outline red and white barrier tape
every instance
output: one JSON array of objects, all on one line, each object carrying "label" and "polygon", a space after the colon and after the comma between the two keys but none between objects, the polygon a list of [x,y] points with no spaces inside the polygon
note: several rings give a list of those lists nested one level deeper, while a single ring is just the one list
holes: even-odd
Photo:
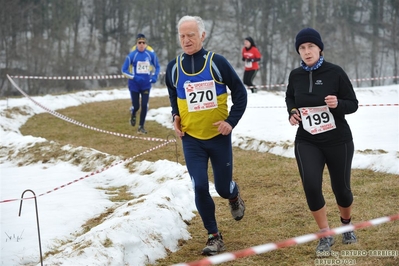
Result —
[{"label": "red and white barrier tape", "polygon": [[388,76],[384,77],[370,78],[364,78],[354,79],[350,79],[350,81],[364,81],[379,80],[394,79],[398,79],[399,77],[399,76]]},{"label": "red and white barrier tape", "polygon": [[[399,106],[399,104],[359,104],[359,107],[373,107],[388,106],[392,107],[395,106]],[[285,106],[247,106],[247,108],[288,108]]]},{"label": "red and white barrier tape", "polygon": [[132,139],[139,139],[151,141],[170,142],[174,142],[177,140],[169,140],[157,138],[147,137],[140,137],[114,132],[109,131],[100,129],[90,126],[84,124],[68,117],[61,114],[44,106],[32,98],[27,94],[20,88],[19,87],[9,75],[7,75],[8,78],[12,84],[17,90],[34,103],[52,115],[61,119],[65,121],[85,128],[103,133]]},{"label": "red and white barrier tape", "polygon": [[[165,142],[163,143],[158,145],[138,154],[134,156],[120,161],[111,165],[95,171],[91,173],[79,178],[60,186],[53,189],[44,193],[37,195],[36,198],[46,195],[50,193],[66,187],[79,181],[95,175],[103,172],[115,166],[120,164],[134,159],[149,152],[153,151],[166,145],[170,143],[169,142]],[[26,200],[35,198],[36,197],[29,197],[25,198],[17,199],[12,199],[0,200],[0,204],[10,202],[22,200]]]},{"label": "red and white barrier tape", "polygon": [[181,263],[172,265],[175,266],[201,266],[218,264],[234,260],[241,258],[263,253],[278,249],[308,242],[324,237],[338,234],[381,224],[399,219],[399,213],[391,216],[382,217],[363,222],[353,225],[349,225],[340,227],[323,232],[305,235],[289,239],[279,242],[273,243],[269,243],[234,252],[228,253],[224,253],[217,255],[205,258],[200,260],[187,263]]},{"label": "red and white barrier tape", "polygon": [[[105,133],[122,137],[139,139],[153,141],[159,141],[163,143],[136,155],[132,157],[111,165],[100,170],[99,170],[61,186],[54,189],[45,193],[35,196],[38,197],[45,195],[62,188],[77,182],[86,178],[102,172],[114,166],[126,161],[131,160],[149,152],[164,146],[168,144],[176,141],[176,139],[169,140],[167,139],[139,137],[104,130],[89,126],[63,115],[44,106],[39,103],[32,98],[21,89],[18,86],[8,74],[7,77],[15,88],[19,91],[26,97],[40,107],[49,113],[63,120],[85,128]],[[0,203],[10,202],[13,201],[31,199],[35,197],[30,197],[31,198],[17,199],[12,199],[0,200]]]},{"label": "red and white barrier tape", "polygon": [[[156,138],[150,138],[140,137],[108,131],[89,126],[70,118],[59,113],[44,106],[32,98],[21,89],[8,74],[7,77],[15,88],[19,91],[26,97],[40,107],[49,113],[63,120],[76,125],[96,131],[104,133],[122,137],[140,139],[152,141],[160,141],[164,142],[164,143],[130,158],[102,169],[80,178],[73,181],[67,184],[63,185],[45,193],[38,195],[37,197],[44,195],[57,190],[66,186],[93,175],[104,171],[127,160],[133,159],[146,153],[159,148],[166,145],[171,142],[176,142],[176,139],[168,140]],[[398,106],[398,104],[372,104],[370,105],[362,105],[365,106]],[[286,108],[283,106],[271,106],[269,107],[251,107],[254,108]],[[17,200],[21,199],[12,199],[8,200],[1,200],[0,203],[8,202]],[[30,199],[29,197],[24,199]]]},{"label": "red and white barrier tape", "polygon": [[[48,80],[93,80],[112,79],[117,79],[126,78],[127,80],[126,76],[122,75],[107,75],[87,76],[48,76],[50,77],[44,76],[31,76],[21,75],[17,75],[15,76],[11,76],[11,78],[24,79],[29,79]],[[165,74],[165,72],[161,72],[160,75]]]},{"label": "red and white barrier tape", "polygon": [[[123,75],[108,75],[86,76],[55,76],[51,77],[43,76],[29,76],[17,75],[15,76],[11,76],[12,78],[25,79],[29,79],[50,80],[89,80],[110,79],[114,79],[127,78]],[[368,81],[377,80],[398,79],[399,77],[399,76],[388,76],[384,77],[368,78],[350,79],[350,81]],[[289,84],[273,84],[271,85],[265,85],[249,86],[246,88],[265,88],[280,87],[284,87],[288,85]],[[159,74],[161,75],[166,73],[164,72],[163,72]]]},{"label": "red and white barrier tape", "polygon": [[399,106],[399,104],[361,104],[358,106],[363,107],[368,107],[383,106]]},{"label": "red and white barrier tape", "polygon": [[[350,80],[351,82],[358,81],[364,81],[379,80],[396,79],[398,79],[399,77],[399,76],[389,76],[385,77],[369,78],[351,79]],[[285,87],[289,84],[283,83],[285,84],[281,84],[265,85],[247,86],[247,88],[264,88],[281,87]]]},{"label": "red and white barrier tape", "polygon": [[98,76],[49,76],[51,77],[43,76],[11,76],[12,78],[23,79],[29,79],[48,80],[89,80],[108,79],[116,79],[125,78],[125,76],[121,75],[100,75]]}]

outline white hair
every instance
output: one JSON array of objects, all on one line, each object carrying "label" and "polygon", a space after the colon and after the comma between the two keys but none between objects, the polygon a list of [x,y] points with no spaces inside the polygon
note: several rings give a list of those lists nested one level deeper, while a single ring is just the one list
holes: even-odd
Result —
[{"label": "white hair", "polygon": [[179,31],[179,29],[180,27],[183,22],[192,21],[196,22],[199,30],[199,35],[202,36],[202,35],[205,31],[205,26],[203,21],[201,17],[197,16],[193,16],[185,15],[187,16],[183,16],[179,21],[177,26]]}]

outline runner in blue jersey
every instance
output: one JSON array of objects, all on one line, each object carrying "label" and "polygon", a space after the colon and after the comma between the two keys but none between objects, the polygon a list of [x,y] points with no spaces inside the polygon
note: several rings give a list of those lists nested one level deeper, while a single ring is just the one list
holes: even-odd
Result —
[{"label": "runner in blue jersey", "polygon": [[[209,159],[213,170],[215,189],[222,198],[228,199],[231,213],[235,220],[240,220],[244,217],[245,206],[240,194],[238,186],[232,179],[233,165],[231,134],[232,130],[238,123],[245,111],[247,102],[247,91],[241,80],[227,60],[222,56],[203,49],[203,43],[206,34],[204,24],[201,17],[183,16],[178,23],[178,31],[180,43],[184,53],[178,56],[167,65],[165,80],[168,89],[174,123],[175,133],[181,138],[186,163],[194,188],[196,206],[208,235],[206,246],[201,252],[205,255],[214,255],[225,250],[223,239],[216,222],[215,213],[215,204],[209,192],[208,167]],[[229,110],[227,101],[229,97],[227,89],[231,90],[231,99],[233,104]]]},{"label": "runner in blue jersey", "polygon": [[[156,82],[160,71],[160,66],[155,52],[151,49],[147,49],[147,43],[145,35],[141,33],[137,35],[137,40],[136,45],[126,58],[121,70],[123,75],[125,75],[128,79],[128,86],[130,93],[132,103],[131,114],[131,118],[130,122],[132,126],[136,126],[136,114],[141,107],[140,119],[138,129],[138,133],[146,134],[147,132],[144,128],[145,120],[149,104],[149,97],[152,84]],[[140,105],[140,95],[141,97],[141,106]]]}]

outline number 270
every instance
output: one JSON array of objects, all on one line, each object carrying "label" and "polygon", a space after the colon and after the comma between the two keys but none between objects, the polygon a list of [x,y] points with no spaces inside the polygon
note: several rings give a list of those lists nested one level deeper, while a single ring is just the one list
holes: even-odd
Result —
[{"label": "number 270", "polygon": [[[190,103],[194,103],[203,102],[204,98],[205,97],[207,101],[211,101],[213,98],[213,94],[211,90],[207,90],[209,91],[199,91],[195,93],[195,92],[190,93],[189,95],[191,99],[190,98]],[[199,96],[199,100],[198,98]]]}]

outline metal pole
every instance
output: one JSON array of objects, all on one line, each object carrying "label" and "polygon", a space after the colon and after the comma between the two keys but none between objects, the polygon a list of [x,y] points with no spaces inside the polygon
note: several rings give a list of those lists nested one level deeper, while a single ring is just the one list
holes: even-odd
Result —
[{"label": "metal pole", "polygon": [[24,199],[23,197],[25,193],[25,192],[29,191],[30,192],[34,195],[35,204],[36,216],[37,226],[38,234],[39,246],[40,256],[41,266],[43,266],[43,260],[42,256],[41,241],[40,232],[39,221],[38,210],[37,203],[37,199],[35,194],[32,190],[28,189],[29,190],[26,190],[22,193],[21,198],[19,212],[19,216],[21,216],[22,204]]},{"label": "metal pole", "polygon": [[178,158],[177,143],[176,136],[174,135],[169,134],[167,137],[167,139],[170,143],[169,138],[170,137],[171,137],[175,139],[175,151],[176,159],[176,163],[178,163]]}]

